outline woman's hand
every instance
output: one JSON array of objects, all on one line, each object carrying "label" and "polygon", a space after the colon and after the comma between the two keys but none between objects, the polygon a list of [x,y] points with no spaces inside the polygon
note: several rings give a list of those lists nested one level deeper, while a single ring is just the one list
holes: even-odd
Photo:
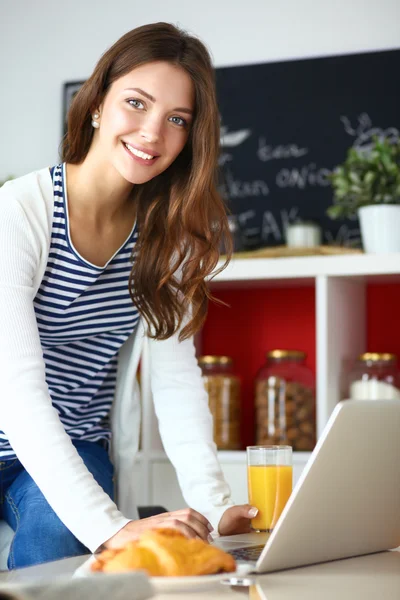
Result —
[{"label": "woman's hand", "polygon": [[108,549],[122,547],[127,543],[137,539],[141,533],[149,529],[158,528],[171,528],[176,529],[189,538],[199,538],[205,541],[211,541],[210,533],[213,529],[210,523],[203,515],[192,509],[187,508],[180,510],[161,514],[151,517],[127,523],[123,528],[102,545]]},{"label": "woman's hand", "polygon": [[219,535],[231,535],[243,533],[247,533],[251,531],[250,520],[256,516],[258,512],[257,508],[253,507],[249,504],[239,505],[232,506],[225,511],[222,516],[218,526]]}]

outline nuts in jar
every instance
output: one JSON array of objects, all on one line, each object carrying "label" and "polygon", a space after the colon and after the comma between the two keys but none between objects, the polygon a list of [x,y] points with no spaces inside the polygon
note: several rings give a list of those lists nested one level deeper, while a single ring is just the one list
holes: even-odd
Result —
[{"label": "nuts in jar", "polygon": [[240,431],[240,380],[237,376],[233,374],[233,359],[227,356],[216,356],[207,355],[199,357],[198,361],[202,371],[205,388],[208,394],[210,411],[213,417],[213,422],[214,440],[219,450],[235,450],[241,448]]},{"label": "nuts in jar", "polygon": [[306,356],[304,352],[287,350],[274,350],[267,353],[267,364],[258,371],[255,386],[256,444],[290,445],[296,451],[309,451],[313,449],[316,441],[315,410],[315,386],[313,374],[304,364]]}]

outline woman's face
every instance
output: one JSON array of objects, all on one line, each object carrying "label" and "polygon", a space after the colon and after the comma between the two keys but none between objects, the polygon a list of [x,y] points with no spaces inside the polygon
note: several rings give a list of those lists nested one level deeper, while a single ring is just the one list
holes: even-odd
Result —
[{"label": "woman's face", "polygon": [[185,146],[193,119],[195,96],[193,83],[189,75],[181,67],[165,62],[153,62],[138,67],[112,84],[102,104],[97,111],[100,115],[98,119],[100,126],[95,132],[92,146],[98,157],[112,164],[124,179],[133,184],[145,183],[165,170],[176,158]]}]

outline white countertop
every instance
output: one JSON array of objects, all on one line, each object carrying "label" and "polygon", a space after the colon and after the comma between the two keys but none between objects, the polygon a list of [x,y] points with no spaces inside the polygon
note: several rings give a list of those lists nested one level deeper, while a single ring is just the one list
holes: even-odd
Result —
[{"label": "white countertop", "polygon": [[[217,582],[204,588],[198,587],[192,591],[186,588],[181,592],[157,593],[153,600],[170,600],[174,598],[185,598],[185,600],[215,600],[229,598],[258,600],[400,600],[400,550],[336,561],[301,568],[288,570],[255,577],[255,584],[249,588],[228,587]],[[15,571],[0,573],[0,584],[52,580],[56,577],[70,575],[78,568],[87,557],[79,557]]]}]

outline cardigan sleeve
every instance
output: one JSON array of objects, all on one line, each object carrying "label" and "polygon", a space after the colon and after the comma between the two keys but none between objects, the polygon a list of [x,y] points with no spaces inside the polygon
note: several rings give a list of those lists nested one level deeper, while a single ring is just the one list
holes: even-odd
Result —
[{"label": "cardigan sleeve", "polygon": [[45,378],[45,366],[33,304],[34,294],[33,281],[39,260],[40,244],[36,243],[34,229],[15,193],[12,185],[6,185],[0,192],[0,351],[1,385],[0,402],[0,427],[5,433],[19,460],[34,480],[55,512],[70,531],[92,552],[129,522],[118,510],[115,504],[96,482],[77,452],[63,426],[55,409],[52,404]]},{"label": "cardigan sleeve", "polygon": [[166,453],[176,470],[178,479],[184,498],[188,505],[207,517],[216,531],[220,520],[226,509],[234,504],[230,497],[230,489],[224,478],[217,456],[216,446],[213,440],[212,419],[208,404],[208,397],[204,387],[201,372],[196,360],[193,337],[179,343],[178,333],[164,341],[149,340],[151,386],[155,410],[159,423],[159,430]]}]

